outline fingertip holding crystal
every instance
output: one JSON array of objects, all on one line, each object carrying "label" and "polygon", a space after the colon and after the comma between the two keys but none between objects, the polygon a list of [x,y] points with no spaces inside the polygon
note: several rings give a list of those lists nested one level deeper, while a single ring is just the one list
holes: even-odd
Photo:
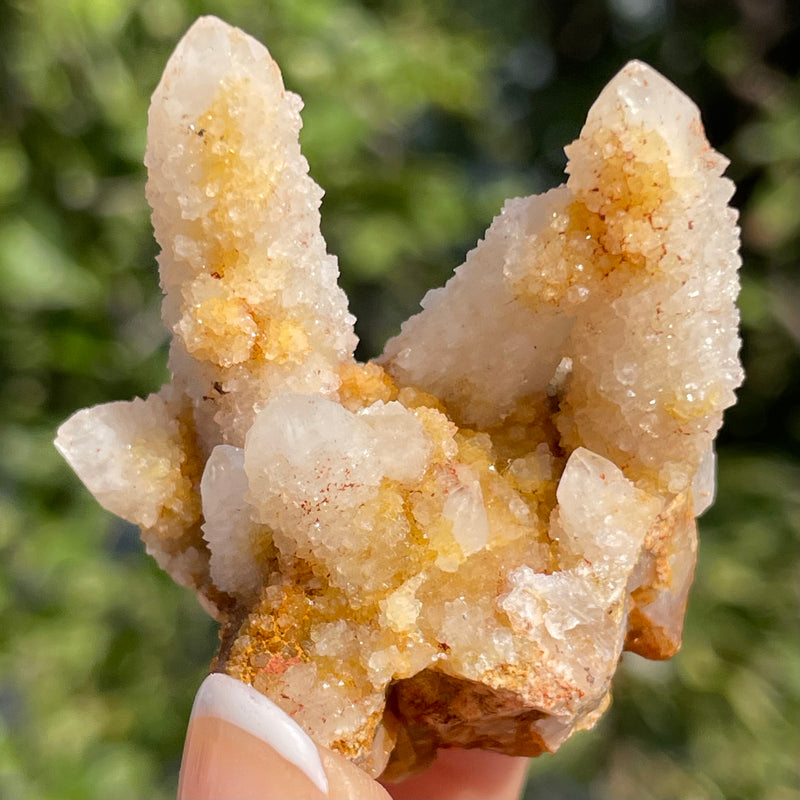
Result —
[{"label": "fingertip holding crystal", "polygon": [[206,718],[223,721],[267,744],[280,757],[294,765],[323,793],[328,792],[328,780],[315,744],[296,723],[269,699],[249,686],[225,674],[213,673],[205,678],[195,697],[189,723],[190,727],[201,719]]}]

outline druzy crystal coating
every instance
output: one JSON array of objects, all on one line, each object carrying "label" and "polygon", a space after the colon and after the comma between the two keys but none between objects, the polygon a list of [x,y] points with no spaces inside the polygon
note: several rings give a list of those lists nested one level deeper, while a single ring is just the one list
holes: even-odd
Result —
[{"label": "druzy crystal coating", "polygon": [[318,225],[322,191],[310,177],[298,143],[301,100],[283,87],[280,71],[262,44],[208,16],[197,21],[179,44],[151,101],[146,165],[164,299],[162,317],[173,336],[169,359],[172,381],[151,397],[83,409],[60,427],[56,445],[102,505],[139,526],[147,549],[178,582],[192,587],[221,625],[221,649],[212,667],[251,684],[285,709],[319,743],[339,751],[375,776],[398,777],[427,765],[439,747],[481,747],[521,756],[556,750],[573,731],[592,726],[608,704],[610,685],[623,648],[661,659],[677,651],[696,552],[696,517],[714,500],[714,437],[742,379],[738,356],[738,232],[725,159],[708,146],[696,106],[648,65],[632,61],[607,85],[591,108],[579,139],[567,147],[569,180],[543,195],[509,200],[445,287],[432,291],[375,363],[357,363],[352,318]]}]

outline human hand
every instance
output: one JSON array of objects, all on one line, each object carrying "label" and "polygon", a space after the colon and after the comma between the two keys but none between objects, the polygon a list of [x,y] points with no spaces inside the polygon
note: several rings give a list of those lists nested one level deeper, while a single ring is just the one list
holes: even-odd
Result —
[{"label": "human hand", "polygon": [[427,772],[397,784],[382,786],[337,753],[316,745],[293,720],[268,699],[248,686],[226,675],[214,674],[206,678],[196,696],[185,744],[178,791],[179,800],[199,800],[205,798],[246,800],[339,798],[345,800],[396,800],[428,798],[432,800],[474,800],[491,798],[511,800],[520,796],[528,760],[484,751],[443,750]]}]

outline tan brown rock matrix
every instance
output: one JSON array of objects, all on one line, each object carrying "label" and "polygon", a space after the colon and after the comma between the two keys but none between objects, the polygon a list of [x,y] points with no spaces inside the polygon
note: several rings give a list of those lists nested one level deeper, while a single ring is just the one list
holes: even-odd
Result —
[{"label": "tan brown rock matrix", "polygon": [[222,625],[221,648],[213,667],[249,683],[285,709],[315,740],[348,756],[374,776],[397,777],[425,766],[439,747],[482,747],[520,756],[555,750],[574,731],[592,726],[608,704],[610,684],[623,647],[654,659],[676,652],[696,553],[695,517],[711,503],[714,489],[713,440],[742,377],[737,355],[738,232],[725,159],[710,148],[692,101],[648,66],[632,61],[609,83],[590,110],[580,138],[568,147],[567,183],[541,196],[510,200],[445,288],[432,291],[375,364],[355,362],[353,321],[319,228],[320,191],[297,144],[302,101],[283,87],[280,71],[261,44],[214,18],[201,18],[179,44],[152,99],[146,164],[164,298],[163,320],[173,334],[169,365],[174,379],[155,395],[81,410],[60,428],[56,445],[104,507],[140,526],[147,549],[176,580],[193,588]]}]

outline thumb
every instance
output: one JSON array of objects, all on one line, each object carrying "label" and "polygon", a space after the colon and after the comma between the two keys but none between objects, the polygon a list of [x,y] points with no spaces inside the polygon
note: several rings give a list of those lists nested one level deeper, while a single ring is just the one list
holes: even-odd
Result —
[{"label": "thumb", "polygon": [[203,682],[196,696],[190,719],[179,779],[178,800],[200,800],[204,798],[268,800],[272,798],[316,800],[322,798],[388,800],[389,796],[382,787],[341,756],[315,744],[299,726],[275,704],[251,687],[224,674],[211,674]]}]

